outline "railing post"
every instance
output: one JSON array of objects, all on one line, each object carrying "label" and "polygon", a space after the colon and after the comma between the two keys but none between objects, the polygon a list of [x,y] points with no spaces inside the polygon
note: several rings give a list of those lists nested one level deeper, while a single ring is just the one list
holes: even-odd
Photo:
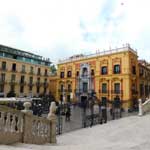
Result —
[{"label": "railing post", "polygon": [[25,143],[32,143],[31,131],[32,129],[32,121],[31,123],[33,112],[32,114],[32,110],[28,109],[31,107],[31,103],[29,102],[25,102],[24,105],[25,109],[24,107],[24,110],[21,110],[22,113],[24,113],[23,128],[23,133],[22,142]]},{"label": "railing post", "polygon": [[142,104],[142,100],[141,99],[137,100],[139,101],[139,114],[137,115],[142,116],[143,115]]},{"label": "railing post", "polygon": [[47,119],[50,120],[50,143],[56,143],[56,114],[55,116],[56,108],[56,103],[55,102],[51,102],[50,109]]}]

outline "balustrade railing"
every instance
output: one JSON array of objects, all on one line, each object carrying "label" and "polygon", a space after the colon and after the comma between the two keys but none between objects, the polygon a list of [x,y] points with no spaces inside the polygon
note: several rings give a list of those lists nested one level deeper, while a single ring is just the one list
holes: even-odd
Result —
[{"label": "balustrade railing", "polygon": [[[25,108],[25,110],[21,111],[12,109],[5,106],[0,106],[0,144],[9,144],[13,143],[20,142],[35,144],[54,143],[56,142],[56,136],[55,129],[56,127],[54,110],[53,113],[52,111],[49,118],[45,118],[36,116],[33,115],[31,110],[29,110],[29,107],[31,107],[31,104],[28,102],[26,102],[24,106]],[[52,115],[52,119],[51,117]]]}]

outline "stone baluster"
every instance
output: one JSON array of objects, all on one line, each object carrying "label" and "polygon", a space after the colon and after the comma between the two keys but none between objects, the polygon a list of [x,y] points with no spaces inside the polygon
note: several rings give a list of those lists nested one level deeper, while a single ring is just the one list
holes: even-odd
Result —
[{"label": "stone baluster", "polygon": [[44,129],[44,136],[47,137],[48,133],[48,126],[49,125],[45,124]]},{"label": "stone baluster", "polygon": [[38,121],[37,126],[37,136],[40,136],[40,131],[41,125],[40,121]]},{"label": "stone baluster", "polygon": [[33,120],[32,125],[32,135],[34,135],[35,137],[36,133],[36,122],[37,121]]},{"label": "stone baluster", "polygon": [[49,113],[47,119],[50,120],[50,143],[56,143],[56,114],[55,116],[56,108],[56,103],[55,102],[51,102],[50,108],[50,112]]},{"label": "stone baluster", "polygon": [[5,113],[3,112],[1,112],[0,125],[0,130],[3,131],[4,131],[5,127]]},{"label": "stone baluster", "polygon": [[143,100],[139,99],[139,114],[137,115],[142,116],[143,114],[142,105],[142,101]]},{"label": "stone baluster", "polygon": [[11,124],[11,132],[15,132],[16,130],[16,115],[13,115],[12,121]]},{"label": "stone baluster", "polygon": [[18,116],[17,127],[17,132],[21,132],[21,131],[22,123],[21,125],[22,121],[21,123],[22,116],[20,115]]},{"label": "stone baluster", "polygon": [[4,112],[1,112],[0,123],[0,131],[3,131],[4,127],[4,114],[5,116]]},{"label": "stone baluster", "polygon": [[6,132],[10,131],[11,125],[11,120],[10,122],[11,118],[10,119],[11,115],[10,113],[7,113],[6,123],[5,126],[5,130]]}]

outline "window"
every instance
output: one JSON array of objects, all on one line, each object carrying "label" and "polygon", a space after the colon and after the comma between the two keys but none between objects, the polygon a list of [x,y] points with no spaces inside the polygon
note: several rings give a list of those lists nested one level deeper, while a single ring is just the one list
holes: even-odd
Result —
[{"label": "window", "polygon": [[47,76],[48,75],[47,70],[46,68],[45,70],[45,76]]},{"label": "window", "polygon": [[149,96],[148,89],[148,85],[145,85],[145,96],[148,97]]},{"label": "window", "polygon": [[44,93],[48,92],[47,91],[47,88],[45,86],[44,88]]},{"label": "window", "polygon": [[88,76],[88,72],[87,68],[83,68],[82,75],[84,77]]},{"label": "window", "polygon": [[136,67],[134,66],[132,66],[132,74],[136,74]]},{"label": "window", "polygon": [[33,77],[30,77],[29,80],[30,84],[34,83],[33,82]]},{"label": "window", "polygon": [[25,73],[25,65],[22,65],[22,73]]},{"label": "window", "polygon": [[114,93],[116,94],[120,94],[120,83],[115,83],[114,86]]},{"label": "window", "polygon": [[60,90],[62,93],[64,88],[63,84],[61,84],[60,89]]},{"label": "window", "polygon": [[41,92],[40,91],[40,87],[38,85],[37,87],[37,93]]},{"label": "window", "polygon": [[71,92],[71,84],[68,84],[68,92]]},{"label": "window", "polygon": [[20,93],[23,93],[24,91],[24,86],[20,86]]},{"label": "window", "polygon": [[47,83],[47,78],[45,78],[44,81],[44,83]]},{"label": "window", "polygon": [[144,85],[142,84],[140,84],[140,96],[143,96],[144,94]]},{"label": "window", "polygon": [[70,95],[67,95],[67,102],[70,102],[71,99]]},{"label": "window", "polygon": [[37,81],[38,87],[40,83],[40,78],[38,76]]},{"label": "window", "polygon": [[67,72],[67,77],[71,77],[72,76],[72,72],[70,71]]},{"label": "window", "polygon": [[15,82],[16,76],[17,75],[13,74],[11,76],[11,82]]},{"label": "window", "polygon": [[30,73],[33,74],[33,67],[31,65],[30,69]]},{"label": "window", "polygon": [[6,62],[2,62],[2,70],[6,70]]},{"label": "window", "polygon": [[15,90],[15,85],[13,84],[11,84],[10,89],[10,91],[14,92]]},{"label": "window", "polygon": [[94,76],[94,69],[91,70],[91,75]]},{"label": "window", "polygon": [[1,81],[5,81],[5,74],[3,72],[1,75]]},{"label": "window", "polygon": [[41,68],[38,68],[38,70],[37,74],[40,75],[41,73]]},{"label": "window", "polygon": [[101,74],[103,75],[107,74],[107,66],[103,66],[101,69]]},{"label": "window", "polygon": [[104,83],[102,85],[102,93],[107,93],[107,85],[108,84]]},{"label": "window", "polygon": [[34,86],[29,86],[29,91],[31,92],[33,87]]},{"label": "window", "polygon": [[23,76],[21,76],[21,78],[20,83],[24,83],[24,81],[25,77]]},{"label": "window", "polygon": [[139,73],[140,76],[143,76],[144,74],[144,69],[142,68],[140,68]]},{"label": "window", "polygon": [[77,78],[79,75],[79,71],[77,71],[76,74]]},{"label": "window", "polygon": [[1,84],[0,87],[0,93],[3,93],[4,91],[4,84]]},{"label": "window", "polygon": [[119,74],[120,72],[120,65],[114,65],[114,74]]},{"label": "window", "polygon": [[60,72],[60,78],[64,78],[64,72]]},{"label": "window", "polygon": [[88,92],[88,83],[84,82],[83,85],[83,92]]},{"label": "window", "polygon": [[16,71],[16,64],[14,62],[12,65],[12,71]]}]

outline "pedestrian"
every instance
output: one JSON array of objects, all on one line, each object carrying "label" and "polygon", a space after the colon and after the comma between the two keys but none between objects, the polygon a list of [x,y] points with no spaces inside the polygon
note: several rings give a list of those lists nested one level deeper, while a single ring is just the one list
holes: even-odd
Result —
[{"label": "pedestrian", "polygon": [[70,121],[71,111],[69,106],[68,105],[66,112],[65,116],[66,114],[66,121]]},{"label": "pedestrian", "polygon": [[102,125],[103,121],[105,123],[107,123],[107,99],[102,99],[100,105],[101,115],[101,119],[99,120],[101,120],[100,122]]}]

